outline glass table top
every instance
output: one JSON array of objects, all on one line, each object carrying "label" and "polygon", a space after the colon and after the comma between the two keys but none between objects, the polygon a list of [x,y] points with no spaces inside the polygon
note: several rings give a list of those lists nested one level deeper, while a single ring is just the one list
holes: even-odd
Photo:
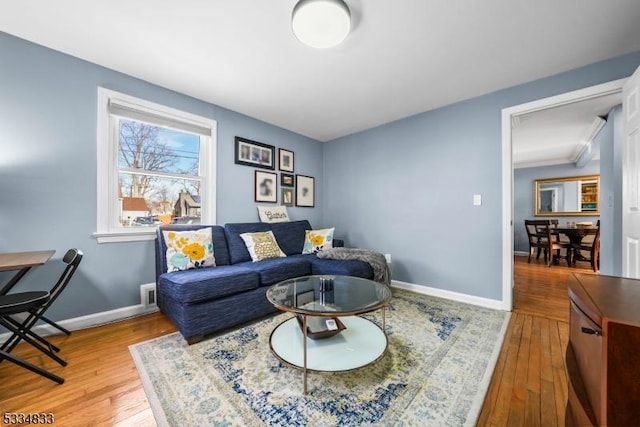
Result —
[{"label": "glass table top", "polygon": [[276,308],[285,311],[316,316],[344,316],[369,312],[385,306],[391,298],[391,290],[385,285],[371,280],[348,276],[328,275],[316,275],[291,279],[275,284],[267,290],[266,297]]}]

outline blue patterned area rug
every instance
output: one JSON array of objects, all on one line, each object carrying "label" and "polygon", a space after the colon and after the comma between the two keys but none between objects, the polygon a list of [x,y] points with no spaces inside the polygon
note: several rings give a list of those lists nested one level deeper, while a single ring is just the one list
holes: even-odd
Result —
[{"label": "blue patterned area rug", "polygon": [[[509,313],[394,289],[386,319],[386,329],[389,343],[386,355],[374,364],[353,371],[337,373],[310,373],[308,379],[309,395],[302,394],[302,373],[280,363],[270,351],[269,340],[271,331],[291,314],[281,314],[190,346],[176,333],[131,346],[131,351],[158,425],[181,426],[254,426],[269,425],[292,426],[378,425],[453,426],[474,425],[478,417],[499,352],[509,318]],[[374,313],[369,318],[378,322],[382,315]]]}]

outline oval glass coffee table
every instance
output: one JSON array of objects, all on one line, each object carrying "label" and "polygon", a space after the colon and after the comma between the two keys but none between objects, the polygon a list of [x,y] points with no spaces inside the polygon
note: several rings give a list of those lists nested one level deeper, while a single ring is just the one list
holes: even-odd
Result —
[{"label": "oval glass coffee table", "polygon": [[[267,290],[266,297],[279,310],[296,314],[278,325],[273,331],[270,338],[271,351],[279,360],[288,366],[303,370],[304,393],[307,393],[307,371],[328,372],[347,371],[363,367],[375,362],[384,356],[388,343],[385,331],[385,308],[391,298],[391,292],[388,286],[370,280],[347,276],[306,276],[277,283]],[[382,328],[372,321],[358,315],[382,309]],[[336,321],[335,329],[331,323],[327,327],[326,320]]]}]

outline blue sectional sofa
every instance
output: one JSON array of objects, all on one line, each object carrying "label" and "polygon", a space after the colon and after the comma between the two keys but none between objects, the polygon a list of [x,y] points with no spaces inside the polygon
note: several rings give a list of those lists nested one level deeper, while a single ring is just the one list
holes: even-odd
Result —
[{"label": "blue sectional sofa", "polygon": [[[227,224],[223,227],[218,225],[166,225],[158,228],[156,239],[156,268],[157,302],[161,311],[169,317],[189,344],[201,341],[205,336],[273,313],[277,311],[266,299],[265,294],[269,286],[284,280],[296,277],[322,274],[355,276],[371,279],[374,274],[369,264],[364,261],[320,259],[314,254],[302,254],[305,231],[313,229],[307,220],[277,223],[239,223]],[[167,272],[166,252],[167,248],[162,231],[177,231],[196,230],[205,227],[212,227],[214,253],[216,266],[181,271]],[[279,246],[287,256],[253,262],[240,234],[250,232],[263,232],[269,230],[273,232]],[[343,246],[343,241],[334,239],[334,246]]]}]

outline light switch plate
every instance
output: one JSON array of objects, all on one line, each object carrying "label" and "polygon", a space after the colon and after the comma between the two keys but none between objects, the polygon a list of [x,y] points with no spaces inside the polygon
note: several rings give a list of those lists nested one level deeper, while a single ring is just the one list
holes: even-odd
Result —
[{"label": "light switch plate", "polygon": [[474,194],[473,199],[473,205],[476,206],[481,206],[482,202],[482,198],[481,194]]}]

